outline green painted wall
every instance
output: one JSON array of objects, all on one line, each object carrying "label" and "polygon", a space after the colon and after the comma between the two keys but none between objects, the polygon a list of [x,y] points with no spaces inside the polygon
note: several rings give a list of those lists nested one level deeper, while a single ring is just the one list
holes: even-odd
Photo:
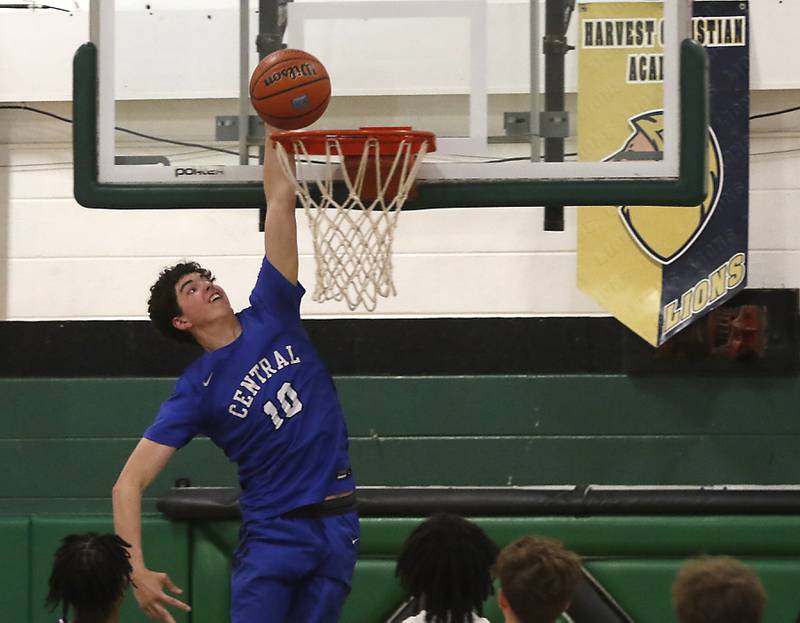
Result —
[{"label": "green painted wall", "polygon": [[[795,410],[800,401],[800,382],[794,378],[630,378],[623,376],[485,376],[481,377],[341,377],[336,379],[349,426],[352,458],[358,482],[363,485],[514,485],[598,483],[613,484],[695,484],[722,483],[780,484],[800,482],[800,462],[796,460],[800,422]],[[173,380],[137,378],[111,379],[6,379],[0,379],[0,474],[0,514],[39,512],[110,512],[109,491],[126,458],[172,388]],[[197,439],[180,451],[148,492],[145,508],[152,510],[154,497],[171,486],[176,478],[188,478],[196,486],[228,486],[236,484],[235,469],[207,439]]]}]

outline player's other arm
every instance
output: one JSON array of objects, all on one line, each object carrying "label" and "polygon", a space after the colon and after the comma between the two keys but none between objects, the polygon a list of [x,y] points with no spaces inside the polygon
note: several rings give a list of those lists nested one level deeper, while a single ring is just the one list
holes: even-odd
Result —
[{"label": "player's other arm", "polygon": [[297,283],[298,269],[297,231],[295,216],[295,185],[286,175],[281,167],[269,136],[273,129],[267,125],[263,175],[264,187],[267,204],[267,208],[264,228],[265,232],[265,254],[270,263],[292,284]]},{"label": "player's other arm", "polygon": [[112,490],[113,511],[115,532],[130,544],[133,591],[139,605],[149,618],[170,623],[175,623],[173,618],[165,606],[173,606],[186,611],[192,610],[187,604],[166,594],[163,589],[179,594],[183,591],[174,585],[167,574],[151,571],[146,567],[141,544],[141,498],[144,491],[165,466],[175,452],[175,448],[157,443],[143,437],[138,444],[129,458]]}]

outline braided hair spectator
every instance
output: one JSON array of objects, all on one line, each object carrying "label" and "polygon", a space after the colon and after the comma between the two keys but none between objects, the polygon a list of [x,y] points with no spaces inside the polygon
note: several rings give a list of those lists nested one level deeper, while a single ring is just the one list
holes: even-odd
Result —
[{"label": "braided hair spectator", "polygon": [[62,609],[62,622],[66,623],[70,608],[74,610],[75,615],[71,623],[113,623],[117,621],[125,591],[129,584],[132,571],[128,549],[130,545],[115,534],[86,533],[69,535],[63,538],[61,545],[55,554],[53,567],[49,580],[49,592],[45,602],[51,611],[60,605]]},{"label": "braided hair spectator", "polygon": [[396,574],[405,590],[415,599],[423,610],[415,617],[408,618],[405,622],[446,623],[470,623],[486,620],[477,618],[483,614],[483,603],[493,591],[491,569],[498,553],[498,547],[480,527],[456,515],[441,513],[433,516],[415,528],[403,545],[396,565]]}]

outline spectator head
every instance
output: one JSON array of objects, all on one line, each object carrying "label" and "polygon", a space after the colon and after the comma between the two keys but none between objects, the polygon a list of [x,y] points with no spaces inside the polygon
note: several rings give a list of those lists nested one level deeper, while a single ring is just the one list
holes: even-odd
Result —
[{"label": "spectator head", "polygon": [[672,588],[673,605],[680,623],[761,623],[767,595],[757,575],[749,568],[736,559],[725,556],[705,556],[689,560],[682,566],[677,575]]},{"label": "spectator head", "polygon": [[119,610],[127,587],[130,583],[132,570],[129,560],[130,556],[128,549],[130,545],[114,534],[86,533],[65,536],[55,554],[46,603],[51,611],[60,605],[62,609],[62,619],[66,622],[70,607],[75,611],[75,623],[104,623],[114,618]]},{"label": "spectator head", "polygon": [[484,602],[493,591],[491,569],[498,552],[498,547],[479,526],[456,515],[441,513],[431,517],[414,529],[403,545],[396,565],[396,574],[405,590],[418,601],[426,613],[426,622],[469,623],[473,612],[482,615]]},{"label": "spectator head", "polygon": [[566,549],[556,540],[539,537],[525,536],[511,543],[500,552],[495,567],[495,572],[500,584],[498,599],[507,623],[553,623],[568,606],[581,575],[581,563],[578,555]]}]

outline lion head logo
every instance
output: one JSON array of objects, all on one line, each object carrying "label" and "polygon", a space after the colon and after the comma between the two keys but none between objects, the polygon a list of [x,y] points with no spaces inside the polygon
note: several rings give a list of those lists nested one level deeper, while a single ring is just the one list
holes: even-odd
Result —
[{"label": "lion head logo", "polygon": [[[714,131],[709,126],[708,133],[709,150],[708,187],[706,197],[700,205],[683,207],[667,206],[619,206],[619,215],[630,235],[645,253],[654,260],[664,265],[669,264],[677,259],[690,247],[705,228],[716,208],[723,186],[723,163],[720,148]],[[648,159],[647,154],[651,153],[654,160],[659,152],[663,152],[663,110],[652,110],[628,119],[632,132],[621,149],[605,159],[606,161]]]}]

